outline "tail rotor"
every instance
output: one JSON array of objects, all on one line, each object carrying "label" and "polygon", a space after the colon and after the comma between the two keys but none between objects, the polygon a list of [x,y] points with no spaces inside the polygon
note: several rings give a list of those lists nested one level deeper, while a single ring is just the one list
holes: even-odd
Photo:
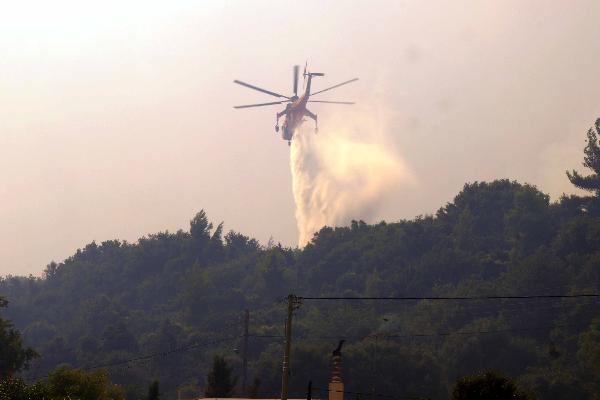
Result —
[{"label": "tail rotor", "polygon": [[307,68],[307,62],[306,60],[305,65],[303,73],[303,89],[305,88],[306,84]]}]

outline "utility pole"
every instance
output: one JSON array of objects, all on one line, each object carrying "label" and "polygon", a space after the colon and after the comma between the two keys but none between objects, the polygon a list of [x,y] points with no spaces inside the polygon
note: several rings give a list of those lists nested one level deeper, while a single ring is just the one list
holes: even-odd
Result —
[{"label": "utility pole", "polygon": [[248,345],[249,323],[249,310],[245,310],[244,318],[243,351],[243,367],[242,365],[243,370],[242,391],[244,395],[248,395],[247,390],[247,371]]},{"label": "utility pole", "polygon": [[292,335],[292,322],[293,312],[300,307],[301,303],[300,299],[292,294],[291,293],[288,297],[287,318],[285,326],[285,342],[282,371],[282,379],[281,400],[288,400],[288,394],[290,370],[290,358]]}]

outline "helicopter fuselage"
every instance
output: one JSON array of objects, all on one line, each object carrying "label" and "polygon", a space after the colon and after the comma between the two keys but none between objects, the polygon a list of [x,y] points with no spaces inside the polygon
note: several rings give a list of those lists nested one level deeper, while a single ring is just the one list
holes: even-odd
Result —
[{"label": "helicopter fuselage", "polygon": [[[277,114],[277,121],[281,116],[285,116],[282,126],[282,130],[281,134],[283,140],[290,142],[292,139],[296,130],[304,120],[305,115],[317,121],[316,115],[310,112],[306,107],[308,101],[310,97],[311,81],[314,74],[308,74],[307,82],[304,94],[299,97],[291,97],[292,102],[287,104],[284,110]],[[276,131],[278,129],[276,125]]]},{"label": "helicopter fuselage", "polygon": [[303,117],[305,116],[306,108],[306,100],[302,99],[306,96],[304,95],[286,108],[285,113],[285,117],[284,121],[282,125],[282,139],[288,141],[292,139],[294,132],[300,125],[303,121]]}]

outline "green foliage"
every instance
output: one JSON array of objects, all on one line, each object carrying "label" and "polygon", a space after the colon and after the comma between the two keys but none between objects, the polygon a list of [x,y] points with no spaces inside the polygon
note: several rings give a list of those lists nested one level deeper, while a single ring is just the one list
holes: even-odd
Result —
[{"label": "green foliage", "polygon": [[6,378],[0,380],[0,400],[63,400],[67,399],[76,400],[125,400],[125,393],[123,389],[110,383],[105,372],[101,371],[88,373],[68,367],[64,366],[56,369],[48,378],[33,384],[28,385],[20,379]]},{"label": "green foliage", "polygon": [[212,228],[212,223],[209,223],[208,219],[204,210],[199,211],[190,222],[190,233],[192,237],[197,240],[203,239],[207,241],[210,239],[210,232]]},{"label": "green foliage", "polygon": [[591,394],[593,392],[592,399],[596,400],[600,398],[600,320],[595,320],[587,331],[580,333],[577,356],[582,375],[586,381],[585,385]]},{"label": "green foliage", "polygon": [[204,390],[205,397],[227,398],[232,396],[237,379],[232,377],[232,368],[228,366],[225,358],[218,355],[214,357],[212,369],[207,375],[206,380],[205,392]]},{"label": "green foliage", "polygon": [[260,378],[256,377],[255,377],[252,382],[252,383],[248,389],[247,397],[251,398],[259,398],[259,392],[261,384],[261,382]]},{"label": "green foliage", "polygon": [[600,135],[600,118],[596,120],[594,128],[590,128],[587,133],[587,144],[584,150],[584,160],[583,165],[592,171],[592,174],[587,176],[583,176],[574,170],[571,172],[567,171],[568,178],[576,187],[593,192],[598,197],[600,197],[600,148],[598,135]]},{"label": "green foliage", "polygon": [[581,382],[573,371],[560,365],[565,361],[559,359],[544,366],[532,368],[524,375],[519,379],[529,388],[535,392],[540,399],[564,400],[581,399],[593,399],[594,394],[586,391],[583,387]]},{"label": "green foliage", "polygon": [[534,400],[534,396],[521,390],[515,382],[497,372],[489,371],[480,374],[470,375],[461,378],[457,381],[452,393],[452,400]]},{"label": "green foliage", "polygon": [[[174,400],[178,388],[188,388],[189,393],[212,392],[216,386],[198,377],[215,376],[214,354],[226,356],[230,382],[224,387],[229,396],[236,389],[233,375],[241,375],[240,336],[243,310],[250,309],[250,333],[249,344],[248,375],[257,381],[247,389],[252,397],[278,397],[281,383],[281,334],[286,306],[280,300],[289,293],[305,296],[475,296],[506,294],[545,294],[595,292],[600,285],[600,218],[582,210],[588,204],[585,198],[565,196],[555,203],[533,186],[506,180],[468,183],[458,195],[433,216],[373,225],[354,220],[348,227],[323,227],[303,250],[276,245],[262,246],[255,240],[234,231],[223,235],[223,225],[210,223],[204,211],[195,215],[188,231],[155,233],[133,243],[114,241],[89,244],[61,263],[50,264],[43,278],[6,277],[0,281],[0,292],[12,300],[6,314],[23,333],[23,343],[36,348],[42,356],[23,376],[28,379],[48,373],[64,362],[81,368],[106,364],[112,382],[126,388],[130,399],[138,400],[147,394],[149,375],[160,380],[161,400]],[[597,350],[599,309],[594,299],[562,300],[537,301],[407,302],[305,302],[295,315],[291,365],[290,396],[303,396],[309,379],[318,387],[326,386],[330,374],[329,355],[341,337],[347,338],[343,371],[347,391],[384,393],[395,397],[414,396],[446,399],[457,377],[483,370],[500,369],[532,389],[540,399],[593,399],[598,391]],[[153,354],[141,362],[123,361]]]},{"label": "green foliage", "polygon": [[159,382],[156,380],[149,385],[148,392],[146,399],[149,400],[160,400]]},{"label": "green foliage", "polygon": [[[21,336],[19,332],[13,328],[11,323],[7,320],[0,318],[0,379],[10,377],[15,373],[29,366],[29,362],[38,356],[36,352],[30,348],[24,348]],[[7,306],[8,302],[4,298],[0,297],[0,309]]]},{"label": "green foliage", "polygon": [[81,400],[125,400],[125,393],[123,389],[110,383],[105,371],[87,372],[64,366],[52,372],[44,383],[52,399],[65,399],[67,398]]},{"label": "green foliage", "polygon": [[409,397],[442,398],[446,395],[445,378],[441,366],[428,350],[415,346],[405,345],[381,339],[374,339],[350,346],[345,351],[345,366],[344,379],[350,384],[358,388],[371,389],[377,393],[390,394],[397,396]]},{"label": "green foliage", "polygon": [[39,383],[31,385],[27,385],[23,380],[12,378],[2,378],[0,381],[0,400],[53,400],[44,384]]}]

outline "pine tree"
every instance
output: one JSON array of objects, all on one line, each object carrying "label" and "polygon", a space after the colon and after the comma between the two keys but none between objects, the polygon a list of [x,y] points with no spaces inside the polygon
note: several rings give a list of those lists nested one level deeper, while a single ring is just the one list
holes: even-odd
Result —
[{"label": "pine tree", "polygon": [[593,171],[592,175],[582,176],[578,171],[572,170],[571,172],[567,171],[567,175],[571,183],[577,187],[594,193],[596,197],[600,197],[600,148],[599,144],[600,126],[600,118],[596,120],[594,128],[590,128],[587,133],[587,144],[584,150],[585,155],[583,165]]},{"label": "pine tree", "polygon": [[159,382],[155,379],[149,386],[148,391],[147,400],[159,400],[160,398],[159,386]]},{"label": "pine tree", "polygon": [[226,360],[222,357],[218,355],[214,357],[212,370],[208,374],[206,380],[205,397],[216,398],[224,398],[231,397],[237,380],[236,378],[232,378],[232,368],[228,366]]}]

